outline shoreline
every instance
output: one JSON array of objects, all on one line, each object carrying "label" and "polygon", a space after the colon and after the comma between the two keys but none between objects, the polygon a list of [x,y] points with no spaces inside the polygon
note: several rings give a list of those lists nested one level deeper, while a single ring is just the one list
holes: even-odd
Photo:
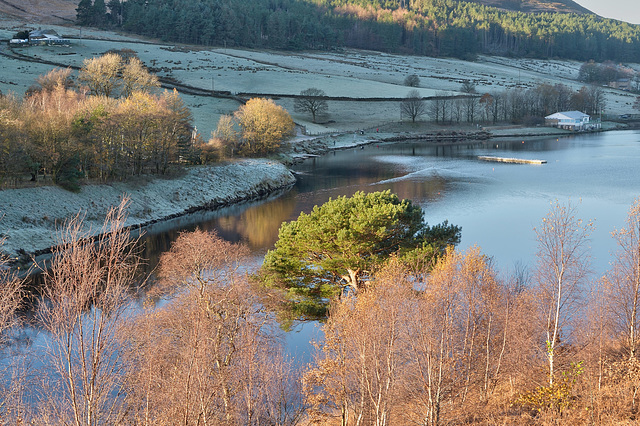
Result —
[{"label": "shoreline", "polygon": [[476,143],[494,139],[515,138],[562,137],[583,134],[617,130],[628,130],[623,128],[600,129],[596,131],[584,132],[575,132],[553,128],[543,127],[519,127],[507,126],[503,129],[498,128],[471,130],[448,128],[426,132],[386,131],[377,132],[377,129],[366,129],[363,133],[345,132],[302,138],[290,142],[290,151],[282,155],[281,161],[288,166],[299,163],[307,159],[324,155],[330,152],[356,148],[376,143],[390,143],[408,141],[416,141],[446,145],[469,142]]},{"label": "shoreline", "polygon": [[375,143],[390,143],[414,140],[430,143],[452,144],[466,142],[478,142],[509,137],[527,138],[536,137],[568,136],[576,133],[551,129],[543,131],[539,128],[510,129],[508,134],[498,134],[484,130],[462,130],[444,129],[433,132],[380,132],[373,130],[326,135],[314,137],[299,137],[290,142],[287,152],[277,161],[262,159],[243,159],[210,165],[189,167],[183,176],[172,178],[156,177],[144,183],[113,183],[83,186],[79,193],[73,193],[56,186],[0,190],[0,237],[6,239],[0,250],[9,256],[13,265],[28,264],[34,257],[49,254],[56,245],[56,233],[64,221],[80,213],[84,215],[87,230],[99,230],[108,209],[119,204],[121,197],[127,195],[131,198],[125,227],[142,229],[152,225],[203,210],[215,210],[248,201],[260,199],[292,186],[297,180],[289,167],[294,164],[338,150],[352,149]]},{"label": "shoreline", "polygon": [[119,204],[123,196],[130,197],[125,225],[129,228],[144,228],[154,224],[202,210],[213,210],[239,203],[261,198],[292,186],[295,182],[295,178],[289,169],[279,162],[262,159],[243,159],[235,161],[206,166],[195,166],[188,168],[182,177],[168,179],[156,178],[144,183],[114,183],[83,186],[80,192],[74,193],[55,186],[2,190],[0,200],[0,238],[6,239],[0,249],[11,258],[11,265],[29,264],[34,257],[48,254],[56,246],[58,229],[70,218],[80,214],[84,216],[85,230],[95,237],[99,233],[108,209]]}]

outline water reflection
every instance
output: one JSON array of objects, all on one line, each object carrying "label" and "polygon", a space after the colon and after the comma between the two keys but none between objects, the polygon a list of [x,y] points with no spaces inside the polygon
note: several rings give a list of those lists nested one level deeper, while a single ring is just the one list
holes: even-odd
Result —
[{"label": "water reflection", "polygon": [[272,246],[275,244],[281,223],[288,220],[297,213],[295,210],[295,192],[285,197],[280,198],[271,202],[253,206],[236,216],[227,216],[220,218],[218,224],[222,236],[233,235],[233,241],[241,241],[249,245],[250,249],[257,250]]},{"label": "water reflection", "polygon": [[[613,248],[608,234],[614,227],[623,225],[627,209],[640,192],[640,175],[635,171],[640,155],[637,132],[628,131],[564,137],[543,137],[523,140],[519,138],[464,142],[451,145],[414,141],[392,144],[369,145],[363,149],[352,149],[310,159],[294,167],[298,182],[291,191],[263,202],[247,204],[189,219],[190,224],[154,234],[144,254],[153,260],[167,248],[180,229],[191,229],[197,226],[207,230],[216,229],[226,240],[246,242],[254,252],[256,263],[276,241],[281,222],[295,219],[301,211],[308,212],[315,206],[342,195],[350,196],[357,191],[368,192],[389,189],[402,198],[410,199],[424,208],[428,222],[434,224],[446,219],[463,227],[462,248],[477,244],[507,267],[516,262],[528,265],[532,263],[535,243],[532,230],[546,213],[551,200],[582,202],[580,209],[584,218],[597,218],[598,230],[592,239],[601,262],[599,269],[607,266],[608,251]],[[548,160],[543,166],[490,163],[477,160],[478,155],[488,155]]]},{"label": "water reflection", "polygon": [[[529,200],[540,198],[566,198],[561,192],[563,186],[570,186],[579,199],[584,189],[584,182],[579,181],[578,174],[587,169],[593,170],[595,174],[611,174],[611,167],[624,168],[621,164],[601,164],[601,159],[595,160],[586,154],[591,149],[600,149],[614,137],[620,143],[620,136],[626,136],[631,141],[638,135],[633,132],[615,132],[605,134],[573,136],[562,138],[499,139],[441,144],[419,141],[370,145],[362,149],[352,149],[310,159],[293,167],[298,181],[290,191],[263,201],[238,205],[216,212],[202,212],[149,228],[144,255],[152,266],[156,265],[159,254],[166,250],[181,231],[195,229],[216,230],[222,237],[230,241],[247,243],[258,259],[274,245],[280,225],[285,221],[296,219],[300,212],[309,212],[315,206],[342,195],[350,196],[357,191],[369,192],[389,189],[401,198],[410,199],[423,206],[428,214],[427,221],[432,224],[448,218],[454,223],[463,222],[463,241],[470,231],[475,239],[478,230],[468,230],[469,221],[475,229],[479,224],[469,218],[486,212],[488,201],[492,209],[485,224],[494,222],[489,218],[502,217],[502,221],[522,223],[522,196]],[[477,160],[478,155],[516,156],[533,159],[547,159],[551,162],[563,161],[562,169],[550,164],[543,170],[530,166],[490,163],[484,163]],[[480,245],[505,238],[495,232],[487,233],[487,226],[481,226],[485,233],[484,241],[473,241]],[[545,214],[544,208],[534,221],[525,225],[527,232]],[[581,163],[582,171],[572,167],[574,162]],[[502,215],[506,210],[512,212],[506,217]],[[545,192],[551,181],[553,188]]]}]

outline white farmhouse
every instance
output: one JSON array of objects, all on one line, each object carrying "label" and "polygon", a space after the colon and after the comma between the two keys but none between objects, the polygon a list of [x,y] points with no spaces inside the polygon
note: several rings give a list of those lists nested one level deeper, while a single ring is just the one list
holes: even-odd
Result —
[{"label": "white farmhouse", "polygon": [[562,112],[558,112],[545,117],[545,125],[574,131],[591,129],[599,127],[599,123],[591,124],[589,115],[578,111],[566,111]]},{"label": "white farmhouse", "polygon": [[30,31],[29,36],[29,43],[33,45],[58,45],[69,44],[69,40],[62,38],[58,35],[56,31],[52,30],[41,30],[39,29],[37,30]]}]

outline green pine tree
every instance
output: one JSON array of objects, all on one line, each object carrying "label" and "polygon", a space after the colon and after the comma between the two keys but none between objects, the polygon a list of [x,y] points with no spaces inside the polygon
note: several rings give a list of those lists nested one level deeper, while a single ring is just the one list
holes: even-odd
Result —
[{"label": "green pine tree", "polygon": [[76,10],[77,14],[76,16],[76,20],[79,25],[92,25],[93,8],[91,0],[80,0],[80,1]]},{"label": "green pine tree", "polygon": [[328,302],[345,289],[356,292],[365,286],[373,271],[384,263],[393,255],[405,256],[417,250],[435,254],[442,253],[448,245],[458,244],[460,237],[460,227],[445,223],[430,227],[423,220],[423,210],[408,200],[401,200],[389,191],[365,194],[359,191],[351,197],[341,197],[314,208],[310,214],[301,213],[298,219],[281,226],[275,248],[267,253],[262,268],[262,275],[265,285],[282,288],[298,316],[308,317],[322,315]]},{"label": "green pine tree", "polygon": [[92,9],[92,24],[100,27],[104,26],[107,22],[106,4],[104,0],[95,0]]}]

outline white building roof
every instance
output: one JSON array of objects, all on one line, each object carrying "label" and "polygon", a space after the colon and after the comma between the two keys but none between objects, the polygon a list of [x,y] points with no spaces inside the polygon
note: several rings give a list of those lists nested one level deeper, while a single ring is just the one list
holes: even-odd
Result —
[{"label": "white building roof", "polygon": [[42,30],[38,29],[40,30],[34,30],[29,33],[29,37],[31,38],[52,39],[60,39],[60,37],[55,30]]},{"label": "white building roof", "polygon": [[545,117],[547,119],[564,119],[581,120],[585,117],[589,117],[589,115],[581,112],[579,111],[565,111],[563,112],[558,112]]}]

